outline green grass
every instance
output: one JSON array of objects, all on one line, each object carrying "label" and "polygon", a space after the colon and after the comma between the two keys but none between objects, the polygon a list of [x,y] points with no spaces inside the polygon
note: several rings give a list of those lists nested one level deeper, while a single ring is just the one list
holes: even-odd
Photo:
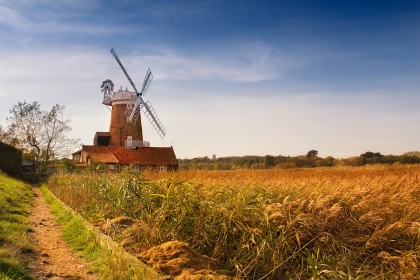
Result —
[{"label": "green grass", "polygon": [[96,232],[87,222],[77,215],[69,208],[64,205],[43,185],[41,189],[47,202],[50,206],[53,212],[57,217],[57,221],[61,226],[64,240],[75,250],[81,252],[85,259],[92,264],[93,272],[98,272],[100,275],[100,279],[158,279],[158,274],[133,256],[127,253],[109,238]]},{"label": "green grass", "polygon": [[31,279],[26,269],[25,254],[32,251],[30,244],[27,238],[27,234],[30,229],[28,221],[29,211],[33,198],[33,193],[30,187],[26,184],[20,181],[11,178],[1,173],[0,174],[0,279]]}]

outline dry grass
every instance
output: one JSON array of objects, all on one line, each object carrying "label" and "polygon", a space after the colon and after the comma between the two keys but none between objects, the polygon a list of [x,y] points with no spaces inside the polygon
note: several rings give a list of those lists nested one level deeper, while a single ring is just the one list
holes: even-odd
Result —
[{"label": "dry grass", "polygon": [[341,167],[321,169],[208,171],[193,171],[174,173],[148,173],[141,176],[127,171],[122,174],[89,174],[57,175],[50,179],[49,188],[63,201],[92,221],[104,220],[123,215],[131,217],[138,221],[131,234],[139,252],[171,240],[177,240],[188,243],[194,250],[218,260],[232,276],[256,279],[308,279],[412,279],[420,276],[417,269],[420,264],[420,165],[409,166],[395,165],[396,166]]}]

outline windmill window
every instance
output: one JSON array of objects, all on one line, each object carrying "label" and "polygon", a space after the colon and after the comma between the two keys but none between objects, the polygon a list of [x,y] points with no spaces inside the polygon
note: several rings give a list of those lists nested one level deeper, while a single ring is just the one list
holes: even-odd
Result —
[{"label": "windmill window", "polygon": [[158,165],[157,167],[157,171],[160,172],[166,172],[167,170],[167,166],[165,165]]},{"label": "windmill window", "polygon": [[115,169],[115,165],[111,164],[110,163],[109,168],[110,170],[114,170]]},{"label": "windmill window", "polygon": [[139,171],[140,170],[140,166],[138,164],[134,164],[133,166],[132,164],[132,171]]}]

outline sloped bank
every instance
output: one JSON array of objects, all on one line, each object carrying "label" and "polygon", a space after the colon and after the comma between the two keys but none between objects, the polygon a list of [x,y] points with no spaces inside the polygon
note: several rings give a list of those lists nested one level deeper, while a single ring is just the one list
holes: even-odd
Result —
[{"label": "sloped bank", "polygon": [[109,237],[99,232],[91,225],[63,203],[57,198],[43,185],[41,190],[47,202],[50,206],[52,211],[57,217],[57,222],[62,225],[63,237],[68,244],[75,250],[81,252],[84,257],[100,273],[100,279],[157,279],[161,278],[158,273],[127,252]]},{"label": "sloped bank", "polygon": [[30,230],[30,225],[27,220],[33,199],[33,193],[30,186],[22,182],[12,178],[1,172],[0,173],[0,279],[30,279],[27,268],[28,260],[28,256],[33,250],[28,238],[28,233]]},{"label": "sloped bank", "polygon": [[214,279],[223,280],[232,278],[223,274],[220,263],[215,259],[199,253],[192,249],[187,243],[174,240],[166,242],[160,245],[152,247],[144,251],[136,239],[142,226],[140,221],[131,218],[126,216],[119,217],[96,224],[103,233],[115,240],[130,253],[146,263],[151,267],[177,280],[188,279]]}]

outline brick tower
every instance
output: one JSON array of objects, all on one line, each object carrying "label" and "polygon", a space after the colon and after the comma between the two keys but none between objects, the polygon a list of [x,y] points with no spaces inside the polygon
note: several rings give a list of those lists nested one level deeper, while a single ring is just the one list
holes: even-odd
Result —
[{"label": "brick tower", "polygon": [[113,97],[111,103],[112,109],[110,126],[109,130],[110,136],[110,141],[109,145],[114,146],[127,146],[127,142],[131,147],[133,143],[139,142],[137,143],[139,144],[134,146],[142,146],[143,138],[141,122],[141,116],[138,117],[137,121],[133,124],[127,121],[127,117],[125,114],[128,106],[134,105],[136,98],[136,94],[127,90],[128,89],[123,90],[120,88],[117,92],[113,93]]}]

